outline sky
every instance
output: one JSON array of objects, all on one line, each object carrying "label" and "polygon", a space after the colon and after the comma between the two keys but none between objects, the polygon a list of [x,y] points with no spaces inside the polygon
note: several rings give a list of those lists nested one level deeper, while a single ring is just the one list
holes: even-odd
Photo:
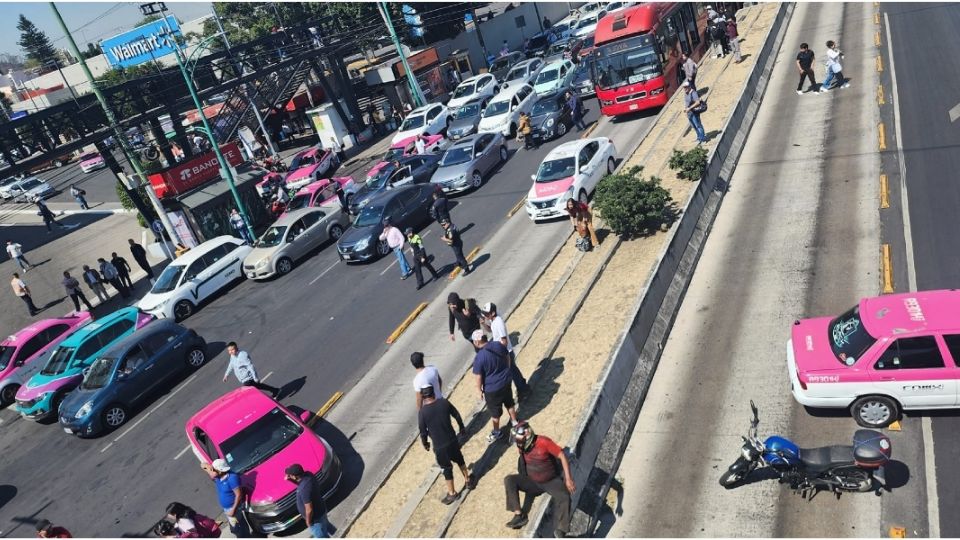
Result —
[{"label": "sky", "polygon": [[[58,2],[56,4],[66,24],[71,31],[80,50],[85,50],[88,42],[96,44],[99,40],[110,37],[130,29],[143,17],[139,8],[141,2],[132,1],[116,2]],[[68,44],[48,2],[11,2],[0,0],[0,8],[4,15],[0,21],[0,52],[24,56],[17,43],[21,35],[16,26],[20,14],[24,15],[49,36],[55,48],[68,49]],[[179,2],[166,0],[167,9],[182,21],[187,21],[212,13],[212,7],[209,2]]]}]

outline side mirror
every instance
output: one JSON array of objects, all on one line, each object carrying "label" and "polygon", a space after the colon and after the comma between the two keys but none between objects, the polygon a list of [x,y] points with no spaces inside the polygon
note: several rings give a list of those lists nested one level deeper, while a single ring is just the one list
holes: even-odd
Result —
[{"label": "side mirror", "polygon": [[309,422],[313,419],[314,415],[315,414],[311,411],[307,410],[308,411],[302,411],[299,416],[300,420],[305,424]]},{"label": "side mirror", "polygon": [[536,174],[531,174],[530,176],[531,180],[536,180]]}]

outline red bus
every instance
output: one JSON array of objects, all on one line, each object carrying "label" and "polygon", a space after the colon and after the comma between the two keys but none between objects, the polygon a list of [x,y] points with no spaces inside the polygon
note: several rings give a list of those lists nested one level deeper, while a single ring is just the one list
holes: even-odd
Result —
[{"label": "red bus", "polygon": [[697,61],[704,52],[703,28],[706,24],[706,13],[702,4],[653,2],[639,5],[602,17],[596,28],[591,71],[602,113],[608,116],[616,116],[665,105],[669,97],[675,92],[683,78],[680,69],[680,55],[682,50]]}]

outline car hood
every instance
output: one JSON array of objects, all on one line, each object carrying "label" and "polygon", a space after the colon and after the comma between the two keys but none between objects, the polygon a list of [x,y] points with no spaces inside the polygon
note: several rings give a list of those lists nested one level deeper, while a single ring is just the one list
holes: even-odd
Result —
[{"label": "car hood", "polygon": [[527,197],[531,199],[552,198],[561,195],[566,192],[569,187],[574,183],[574,176],[563,178],[550,182],[534,182]]},{"label": "car hood", "polygon": [[363,206],[362,201],[382,192],[387,188],[385,187],[374,187],[368,184],[365,184],[359,188],[352,199],[357,205],[361,207]]},{"label": "car hood", "polygon": [[828,332],[829,325],[832,319],[827,317],[800,320],[791,327],[791,344],[798,370],[801,377],[806,373],[829,371],[849,371],[850,367],[844,365],[834,354],[830,346]]},{"label": "car hood", "polygon": [[397,144],[404,140],[414,136],[422,134],[426,131],[426,125],[422,126],[424,127],[412,129],[407,131],[403,131],[397,132],[391,140],[391,144]]},{"label": "car hood", "polygon": [[21,386],[16,396],[17,400],[27,400],[34,399],[45,393],[57,390],[72,383],[79,383],[82,379],[82,375],[81,368],[71,368],[60,374],[56,375],[45,375],[38,373],[29,379],[25,385]]},{"label": "car hood", "polygon": [[305,470],[316,474],[322,468],[327,450],[317,437],[307,427],[302,434],[283,449],[262,463],[242,475],[244,485],[251,486],[250,501],[254,506],[272,503],[291,493],[297,487],[293,483],[286,481],[284,471],[292,463],[300,464]]},{"label": "car hood", "polygon": [[538,84],[533,86],[534,90],[538,95],[543,96],[548,96],[554,94],[559,86],[560,79],[557,79],[552,81]]},{"label": "car hood", "polygon": [[431,183],[442,183],[442,182],[455,180],[461,175],[467,174],[471,170],[475,163],[475,160],[471,160],[464,163],[446,167],[439,167],[433,175],[431,179]]},{"label": "car hood", "polygon": [[136,304],[139,309],[146,311],[152,310],[158,307],[162,303],[172,298],[174,294],[178,291],[178,287],[168,292],[160,294],[149,292]]},{"label": "car hood", "polygon": [[105,395],[111,388],[111,383],[108,384],[102,388],[85,390],[78,388],[69,394],[62,403],[60,409],[60,414],[68,419],[72,419],[80,408],[89,401],[93,401],[96,405],[98,401],[103,401],[100,395]]},{"label": "car hood", "polygon": [[475,116],[457,119],[452,121],[448,130],[448,132],[456,132],[468,128],[474,128],[479,124],[480,116],[476,114]]},{"label": "car hood", "polygon": [[552,119],[556,120],[560,116],[560,112],[559,111],[555,112],[551,112],[543,114],[536,116],[530,116],[530,122],[531,128],[536,129],[540,128],[547,120]]},{"label": "car hood", "polygon": [[445,104],[448,109],[453,110],[479,96],[482,95],[482,92],[474,92],[474,93],[458,98],[452,98]]},{"label": "car hood", "polygon": [[254,247],[243,260],[243,265],[253,265],[266,257],[273,256],[285,244],[279,244],[281,245],[270,247]]},{"label": "car hood", "polygon": [[375,226],[359,227],[350,226],[342,235],[338,241],[338,245],[352,245],[364,238],[370,238],[372,242],[377,241],[378,237],[382,230],[381,226],[373,225]]},{"label": "car hood", "polygon": [[312,175],[319,166],[319,164],[313,164],[299,168],[287,174],[285,181],[287,183],[293,183],[307,178]]}]

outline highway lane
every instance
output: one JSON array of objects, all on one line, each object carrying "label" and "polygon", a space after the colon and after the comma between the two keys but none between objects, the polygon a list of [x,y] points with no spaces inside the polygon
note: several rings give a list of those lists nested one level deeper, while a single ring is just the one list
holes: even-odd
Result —
[{"label": "highway lane", "polygon": [[[144,532],[168,500],[181,500],[204,511],[215,512],[215,494],[186,448],[183,426],[186,417],[237,384],[220,382],[226,355],[220,354],[195,377],[176,387],[177,394],[164,403],[162,396],[116,433],[91,441],[68,438],[55,426],[38,426],[7,411],[2,412],[4,460],[0,470],[6,484],[17,487],[17,495],[0,509],[0,523],[5,533],[18,522],[38,514],[60,516],[79,533],[90,535],[115,535]],[[269,374],[268,383],[285,387],[286,403],[314,410],[336,391],[348,391],[388,347],[383,340],[419,301],[431,301],[438,288],[434,283],[416,292],[414,280],[400,281],[392,257],[364,265],[337,264],[334,250],[330,246],[301,264],[287,277],[263,283],[243,282],[205,307],[186,323],[210,341],[215,352],[232,339],[251,352],[261,374]],[[530,184],[529,175],[554,143],[532,152],[519,151],[478,191],[459,197],[452,216],[463,229],[467,249],[483,243],[504,221],[507,211],[521,199]],[[435,224],[424,235],[428,247],[441,264],[453,261],[448,249],[438,241]],[[349,450],[349,426],[322,425],[321,432],[330,436],[335,446]],[[617,125],[615,131],[627,143],[648,119]],[[55,492],[48,489],[51,484],[62,487]],[[595,119],[595,104],[589,114]]]},{"label": "highway lane", "polygon": [[[960,70],[952,52],[960,46],[960,35],[955,31],[960,23],[960,4],[903,3],[899,4],[882,4],[882,10],[889,20],[899,104],[906,186],[909,203],[909,235],[912,242],[916,289],[958,288],[957,269],[960,265],[960,237],[956,232],[960,223],[957,211],[960,206],[960,185],[955,179],[960,166],[960,122],[951,118],[950,113],[960,102]],[[952,505],[960,496],[960,485],[955,480],[960,471],[960,416],[954,410],[931,415],[933,447],[926,450],[935,455],[935,466],[931,472],[936,480],[936,512],[929,515],[938,522],[940,535],[944,537],[960,537],[960,516]]]}]

